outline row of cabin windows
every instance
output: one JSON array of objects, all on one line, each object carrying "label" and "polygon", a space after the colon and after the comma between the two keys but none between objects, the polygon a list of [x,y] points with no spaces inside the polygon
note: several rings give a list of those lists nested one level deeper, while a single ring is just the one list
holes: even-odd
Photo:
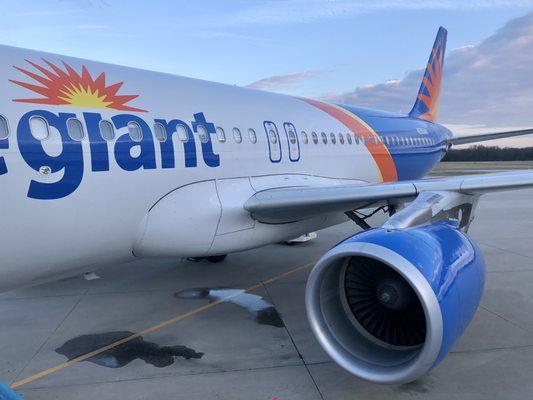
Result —
[{"label": "row of cabin windows", "polygon": [[337,135],[334,133],[330,133],[328,140],[328,135],[324,132],[320,132],[320,138],[316,132],[312,132],[309,139],[308,134],[302,130],[301,135],[302,142],[305,144],[312,142],[317,145],[320,141],[325,145],[329,142],[336,145],[337,141],[341,144],[351,144],[355,141],[355,144],[376,144],[381,143],[390,146],[410,145],[413,146],[432,145],[436,142],[430,138],[418,137],[390,136],[378,137],[380,136],[374,136],[362,137],[354,136],[352,141],[352,136],[348,133],[344,136],[341,132]]},{"label": "row of cabin windows", "polygon": [[[316,132],[311,132],[310,136],[303,130],[300,136],[304,145],[312,142],[317,145],[320,141],[324,144],[330,143],[351,144],[363,144],[367,143],[374,144],[382,143],[390,146],[413,145],[431,145],[435,142],[429,138],[420,137],[386,136],[382,137],[376,136],[360,137],[349,134],[344,135],[340,132],[337,136],[333,131],[329,136],[324,132],[320,132],[320,139]],[[50,130],[47,121],[40,117],[35,116],[30,119],[30,128],[33,136],[39,140],[46,140],[50,135]],[[70,137],[74,140],[81,141],[85,136],[84,126],[80,120],[73,118],[67,120],[67,130]],[[99,122],[100,133],[103,139],[110,141],[115,138],[115,129],[111,121],[103,120]],[[130,137],[135,141],[142,141],[142,128],[135,122],[130,122],[127,126]],[[177,125],[176,131],[178,139],[186,143],[190,138],[190,129],[184,125]],[[167,133],[165,127],[157,122],[154,126],[154,133],[157,140],[162,141],[167,140]],[[7,120],[0,114],[0,140],[9,137],[9,126]],[[290,144],[296,144],[298,139],[292,123],[285,125]],[[206,144],[209,140],[209,134],[204,126],[199,125],[197,131],[200,141]],[[232,131],[233,140],[237,143],[242,143],[243,136],[239,128],[234,127]],[[271,143],[276,144],[278,140],[278,133],[270,126],[267,133]],[[216,135],[219,142],[226,142],[226,135],[223,127],[216,127]],[[251,128],[247,132],[250,143],[257,143],[257,135],[255,130]]]},{"label": "row of cabin windows", "polygon": [[[32,135],[39,140],[46,140],[50,135],[50,129],[47,121],[40,117],[35,116],[30,119],[30,127]],[[67,131],[70,137],[74,140],[80,141],[84,139],[85,133],[83,125],[80,120],[72,118],[67,121]],[[115,129],[112,123],[106,120],[99,121],[100,133],[103,139],[110,141],[115,138]],[[127,124],[129,136],[135,141],[141,141],[143,137],[142,130],[139,124],[135,122],[131,122]],[[186,142],[190,139],[190,128],[181,124],[176,127],[176,133],[179,140]],[[167,141],[167,135],[166,129],[161,123],[154,123],[154,133],[157,140],[162,141]],[[5,138],[9,135],[9,131],[7,121],[0,115],[0,139]],[[209,140],[209,134],[205,127],[201,125],[197,127],[197,131],[199,138],[202,143],[207,143]],[[226,142],[226,137],[223,128],[217,126],[216,131],[217,138],[221,142]],[[242,135],[239,128],[233,128],[232,132],[235,142],[242,143]],[[257,143],[257,135],[254,129],[250,128],[248,131],[249,140],[253,143]]]}]

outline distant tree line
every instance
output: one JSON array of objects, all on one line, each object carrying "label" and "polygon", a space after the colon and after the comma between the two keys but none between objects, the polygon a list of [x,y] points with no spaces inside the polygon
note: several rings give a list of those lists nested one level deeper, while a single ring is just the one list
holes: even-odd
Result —
[{"label": "distant tree line", "polygon": [[503,148],[494,146],[487,146],[478,145],[464,149],[451,149],[444,158],[443,161],[520,161],[528,161],[533,160],[533,147],[521,148],[513,148],[507,147]]}]

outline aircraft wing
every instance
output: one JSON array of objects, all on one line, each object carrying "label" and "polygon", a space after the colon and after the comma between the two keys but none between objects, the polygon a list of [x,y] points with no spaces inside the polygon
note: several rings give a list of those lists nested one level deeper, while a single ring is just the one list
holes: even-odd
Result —
[{"label": "aircraft wing", "polygon": [[491,140],[526,135],[533,134],[533,129],[523,129],[525,130],[520,130],[500,132],[483,134],[474,135],[459,137],[454,137],[449,140],[452,145],[458,145],[474,143]]},{"label": "aircraft wing", "polygon": [[257,193],[250,197],[244,206],[254,219],[266,223],[286,223],[304,219],[321,214],[339,212],[346,212],[396,201],[409,201],[414,199],[422,192],[453,192],[466,195],[479,195],[484,193],[533,187],[533,171],[520,170],[511,172],[471,175],[447,178],[433,178],[389,183],[359,184],[323,187],[295,187],[268,189]]}]

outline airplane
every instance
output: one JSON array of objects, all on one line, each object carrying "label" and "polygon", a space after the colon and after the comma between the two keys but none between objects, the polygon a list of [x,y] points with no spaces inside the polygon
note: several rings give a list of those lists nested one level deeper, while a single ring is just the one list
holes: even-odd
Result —
[{"label": "airplane", "polygon": [[[326,252],[310,272],[305,298],[310,325],[319,343],[334,360],[353,375],[376,383],[396,384],[414,381],[437,365],[460,337],[478,307],[484,284],[484,261],[479,249],[467,233],[482,193],[533,187],[533,174],[525,171],[444,178],[425,178],[452,146],[533,133],[533,129],[459,137],[437,122],[447,31],[440,27],[412,110],[406,115],[250,89],[6,46],[0,46],[0,90],[3,94],[0,110],[0,180],[4,189],[0,201],[2,211],[0,291],[61,278],[144,257],[201,258],[220,263],[227,254],[290,240],[304,234],[351,220],[363,229]],[[368,217],[379,210],[389,215],[383,226],[370,227]]]}]

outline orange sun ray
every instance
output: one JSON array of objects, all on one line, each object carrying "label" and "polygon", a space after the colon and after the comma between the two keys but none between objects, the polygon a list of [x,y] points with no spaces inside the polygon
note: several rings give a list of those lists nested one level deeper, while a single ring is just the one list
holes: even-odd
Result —
[{"label": "orange sun ray", "polygon": [[140,96],[137,95],[117,95],[124,84],[123,81],[106,86],[106,76],[103,71],[94,79],[86,66],[82,66],[80,74],[71,65],[63,61],[63,68],[43,58],[45,66],[26,60],[38,73],[16,66],[14,68],[33,80],[33,83],[16,80],[9,81],[44,97],[39,98],[21,99],[13,99],[14,102],[59,105],[67,105],[92,108],[109,108],[123,111],[146,112],[142,109],[133,107],[127,104]]}]

